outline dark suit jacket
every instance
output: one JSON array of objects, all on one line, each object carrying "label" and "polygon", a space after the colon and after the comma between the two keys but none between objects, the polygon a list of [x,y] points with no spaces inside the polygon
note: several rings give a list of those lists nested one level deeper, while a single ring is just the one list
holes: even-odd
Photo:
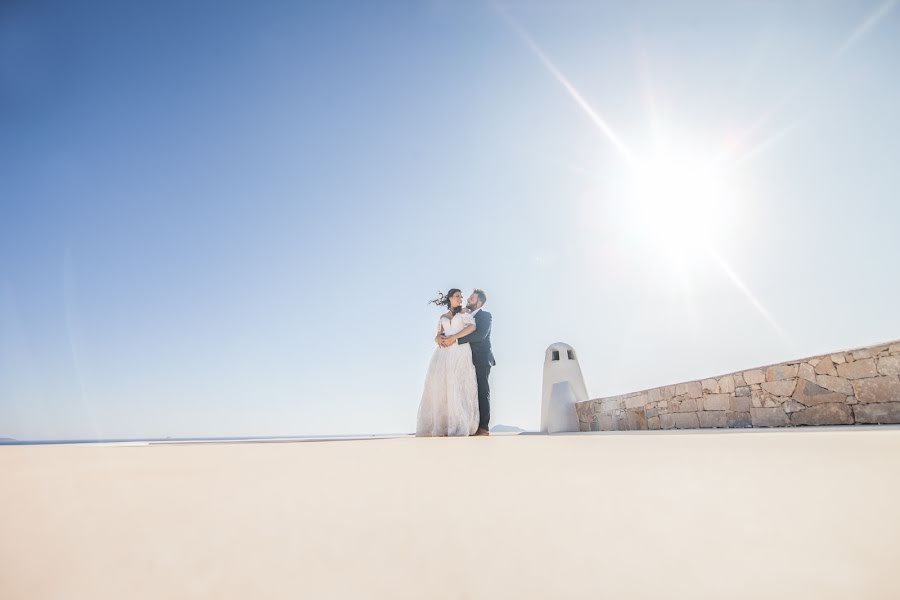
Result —
[{"label": "dark suit jacket", "polygon": [[473,363],[477,365],[481,364],[494,366],[496,363],[493,355],[490,336],[492,323],[492,315],[482,309],[477,312],[474,317],[476,325],[476,331],[457,340],[458,344],[470,343],[471,347],[473,359]]}]

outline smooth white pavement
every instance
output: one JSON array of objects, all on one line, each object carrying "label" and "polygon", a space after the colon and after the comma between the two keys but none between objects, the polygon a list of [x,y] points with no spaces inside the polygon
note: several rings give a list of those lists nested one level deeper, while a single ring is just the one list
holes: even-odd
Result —
[{"label": "smooth white pavement", "polygon": [[849,428],[815,430],[492,436],[488,438],[434,439],[405,438],[303,443],[169,444],[142,446],[46,446],[0,447],[0,597],[4,600],[54,598],[667,598],[899,598],[900,590],[900,428]]}]

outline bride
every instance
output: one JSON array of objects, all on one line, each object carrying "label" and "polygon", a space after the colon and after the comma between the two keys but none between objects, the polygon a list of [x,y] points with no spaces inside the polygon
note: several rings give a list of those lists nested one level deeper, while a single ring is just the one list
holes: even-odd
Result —
[{"label": "bride", "polygon": [[470,344],[455,344],[456,340],[475,331],[475,321],[470,311],[463,307],[462,290],[454,288],[445,295],[440,293],[436,299],[430,302],[440,306],[447,306],[449,310],[439,318],[438,331],[448,337],[449,345],[437,347],[431,359],[426,376],[423,394],[417,417],[416,435],[428,437],[445,436],[470,436],[478,430],[479,415],[476,374],[472,359]]}]

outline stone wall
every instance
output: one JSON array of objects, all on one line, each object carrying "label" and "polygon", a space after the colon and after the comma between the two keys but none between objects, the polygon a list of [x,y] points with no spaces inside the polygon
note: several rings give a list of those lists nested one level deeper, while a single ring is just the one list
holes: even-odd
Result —
[{"label": "stone wall", "polygon": [[820,356],[617,396],[580,402],[576,406],[580,431],[595,431],[666,429],[771,427],[900,423],[900,341],[871,347]]}]

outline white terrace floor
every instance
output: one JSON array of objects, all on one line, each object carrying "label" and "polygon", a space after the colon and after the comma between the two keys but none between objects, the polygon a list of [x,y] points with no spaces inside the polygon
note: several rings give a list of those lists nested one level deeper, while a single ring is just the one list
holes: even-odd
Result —
[{"label": "white terrace floor", "polygon": [[352,598],[900,598],[900,427],[807,430],[496,436],[464,439],[377,439],[309,442],[0,447],[0,597],[4,599]]}]

